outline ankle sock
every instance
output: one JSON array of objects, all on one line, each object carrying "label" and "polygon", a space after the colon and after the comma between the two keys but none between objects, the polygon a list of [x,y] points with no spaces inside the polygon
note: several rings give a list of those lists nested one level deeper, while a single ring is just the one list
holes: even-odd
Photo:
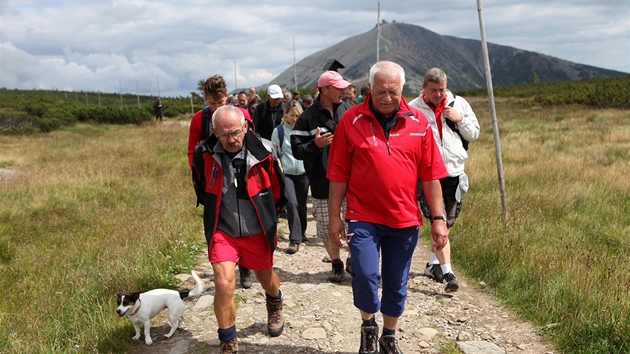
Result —
[{"label": "ankle sock", "polygon": [[218,335],[220,341],[225,342],[231,340],[237,336],[236,326],[234,324],[233,326],[226,329],[221,329],[220,327],[217,331]]},{"label": "ankle sock", "polygon": [[430,258],[428,263],[431,264],[439,264],[439,260],[437,258],[436,254],[432,252],[430,254]]},{"label": "ankle sock", "polygon": [[374,316],[368,320],[363,320],[362,325],[363,326],[369,327],[372,326],[376,326],[375,316],[374,318]]},{"label": "ankle sock", "polygon": [[447,264],[441,265],[442,274],[443,273],[445,275],[452,272],[451,264],[449,263],[445,263]]},{"label": "ankle sock", "polygon": [[281,290],[278,290],[278,296],[276,297],[274,297],[270,295],[267,293],[265,293],[268,300],[275,300],[282,299],[283,295]]},{"label": "ankle sock", "polygon": [[384,327],[383,330],[383,331],[382,335],[384,336],[388,335],[390,336],[394,336],[396,331],[394,330],[388,329]]}]

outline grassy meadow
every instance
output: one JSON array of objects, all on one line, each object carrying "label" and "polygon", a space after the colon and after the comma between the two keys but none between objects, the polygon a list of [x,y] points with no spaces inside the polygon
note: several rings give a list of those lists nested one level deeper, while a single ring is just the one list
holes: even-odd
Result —
[{"label": "grassy meadow", "polygon": [[[191,270],[204,243],[200,209],[195,207],[186,154],[188,128],[181,119],[165,119],[165,123],[121,126],[80,124],[38,136],[0,136],[0,168],[16,170],[18,175],[0,180],[0,302],[0,353],[64,353],[75,352],[124,353],[132,347],[130,322],[115,315],[115,294],[119,291],[177,286],[174,274]],[[492,130],[486,98],[470,98],[482,126],[481,138],[470,146],[467,170],[472,188],[464,197],[463,213],[451,232],[454,267],[473,282],[482,281],[502,302],[536,325],[564,353],[630,353],[630,174],[630,111],[572,106],[539,108],[522,106],[504,98],[496,99],[509,212],[509,224],[503,224]]]}]

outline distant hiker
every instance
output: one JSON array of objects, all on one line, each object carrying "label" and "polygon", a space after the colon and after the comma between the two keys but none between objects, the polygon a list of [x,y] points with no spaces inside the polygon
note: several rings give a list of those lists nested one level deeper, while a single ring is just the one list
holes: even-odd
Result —
[{"label": "distant hiker", "polygon": [[153,106],[154,108],[156,117],[156,121],[160,121],[161,123],[163,116],[163,105],[159,96]]},{"label": "distant hiker", "polygon": [[273,84],[268,87],[268,100],[258,105],[254,111],[254,115],[252,117],[253,124],[256,132],[264,139],[271,140],[271,135],[275,127],[281,122],[283,116],[284,104],[280,101],[285,98],[283,92],[279,85]]}]

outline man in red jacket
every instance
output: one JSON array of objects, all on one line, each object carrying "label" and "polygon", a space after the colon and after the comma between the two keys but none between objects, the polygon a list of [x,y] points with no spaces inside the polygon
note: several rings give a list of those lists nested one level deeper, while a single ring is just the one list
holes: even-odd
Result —
[{"label": "man in red jacket", "polygon": [[[218,108],[228,104],[228,95],[226,81],[219,75],[214,75],[206,80],[203,87],[205,101],[208,105],[208,113],[210,117]],[[188,159],[190,168],[192,168],[192,164],[194,148],[200,140],[208,138],[208,136],[202,136],[203,129],[202,125],[204,108],[194,113],[191,122],[189,132],[188,151]],[[244,267],[239,264],[240,285],[244,288],[250,288],[253,283],[253,276],[250,270]],[[251,118],[247,110],[239,107],[247,121],[251,123]],[[211,132],[209,126],[205,131]],[[210,119],[208,119],[208,124],[211,125]]]},{"label": "man in red jacket", "polygon": [[218,332],[222,353],[237,353],[236,309],[234,300],[235,268],[237,262],[253,270],[265,293],[268,316],[267,329],[269,336],[276,337],[283,333],[284,321],[282,311],[283,303],[279,277],[273,269],[273,253],[277,245],[277,212],[284,204],[284,178],[278,161],[273,154],[274,145],[269,141],[260,138],[248,128],[248,123],[237,106],[223,106],[216,110],[212,118],[213,132],[218,141],[203,156],[207,181],[205,188],[204,221],[204,231],[208,246],[208,255],[213,268],[215,288],[214,309],[218,324]]},{"label": "man in red jacket", "polygon": [[[443,213],[444,209],[439,179],[448,175],[427,119],[422,113],[406,104],[402,95],[405,79],[403,67],[395,63],[384,61],[375,64],[370,70],[369,79],[371,91],[362,103],[349,109],[338,123],[330,149],[327,176],[330,181],[329,200],[329,231],[331,239],[340,247],[342,239],[347,241],[352,255],[352,286],[355,306],[360,310],[362,320],[360,353],[380,353],[386,354],[401,353],[395,334],[399,318],[403,312],[407,294],[406,287],[413,253],[418,240],[418,226],[422,224],[416,196],[417,178],[421,180],[435,220],[430,227],[435,248],[443,248],[448,239],[448,231]],[[340,215],[342,201],[345,195],[347,206],[345,219],[349,222],[347,236]],[[383,315],[383,333],[379,340],[375,314],[379,310]],[[379,281],[382,281],[382,299],[379,299]],[[382,256],[382,277],[378,270]]]}]

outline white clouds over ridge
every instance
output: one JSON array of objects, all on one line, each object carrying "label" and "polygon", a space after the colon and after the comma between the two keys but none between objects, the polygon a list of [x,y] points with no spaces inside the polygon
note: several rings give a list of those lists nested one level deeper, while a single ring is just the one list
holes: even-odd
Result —
[{"label": "white clouds over ridge", "polygon": [[[163,96],[185,95],[196,87],[198,81],[214,74],[224,75],[230,89],[234,88],[235,75],[239,87],[257,86],[267,83],[293,64],[293,37],[298,61],[311,54],[347,38],[370,30],[376,23],[376,1],[364,2],[349,5],[329,0],[316,2],[297,0],[288,5],[273,5],[258,1],[159,1],[137,0],[124,2],[112,0],[89,1],[85,0],[29,1],[4,0],[2,6],[0,49],[0,87],[28,89],[32,88],[114,92],[135,92],[137,83],[140,94],[157,94],[157,80]],[[487,41],[537,52],[588,65],[630,72],[630,5],[627,0],[614,0],[601,4],[581,0],[565,1],[530,1],[526,3],[509,0],[488,0],[482,3]],[[418,25],[440,34],[479,40],[478,16],[475,1],[453,0],[446,5],[421,3],[411,0],[381,0],[381,19]]]}]

